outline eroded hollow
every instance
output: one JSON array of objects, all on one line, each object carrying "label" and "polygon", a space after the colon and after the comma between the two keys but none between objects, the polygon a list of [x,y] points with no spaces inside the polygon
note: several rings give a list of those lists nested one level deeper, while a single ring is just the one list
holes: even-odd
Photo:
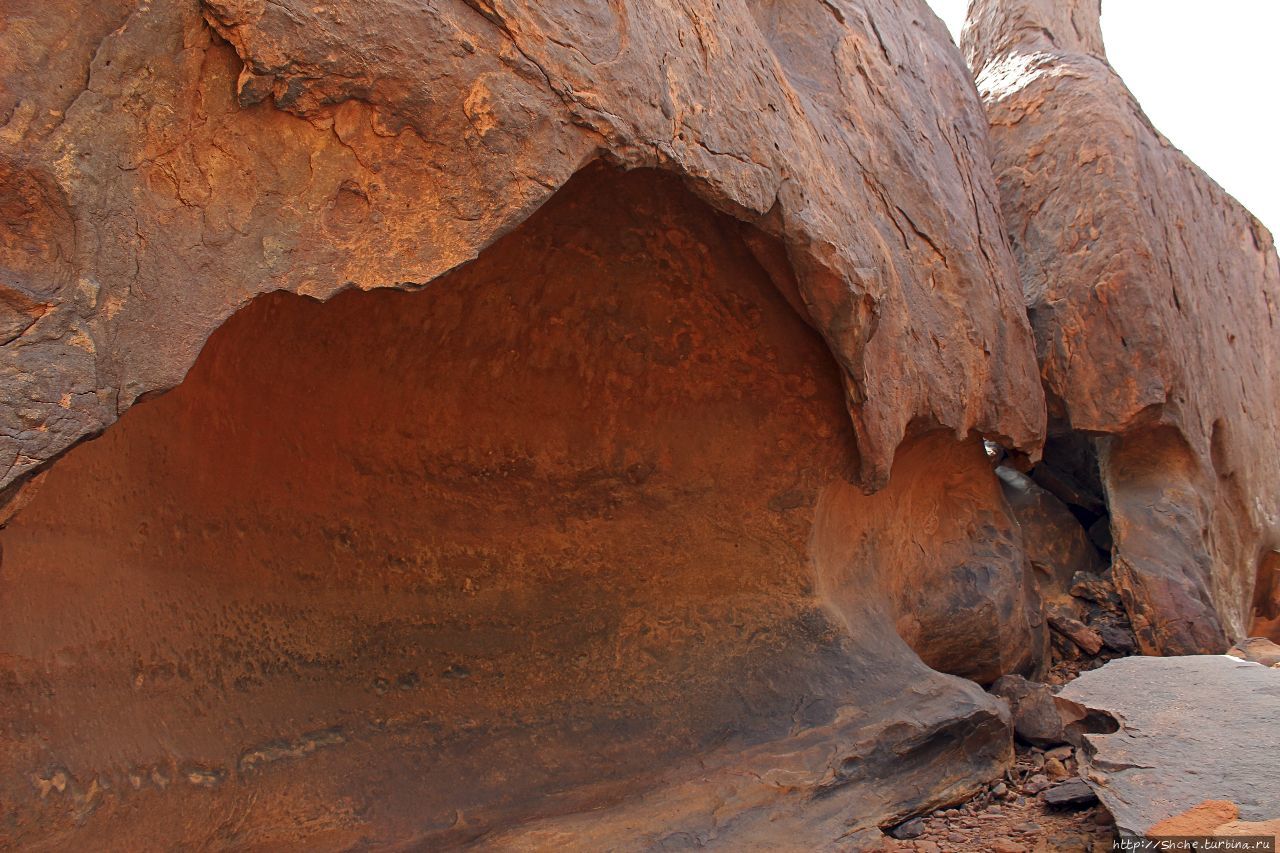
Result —
[{"label": "eroded hollow", "polygon": [[[829,354],[742,246],[738,225],[713,213],[667,176],[591,169],[475,262],[418,292],[347,292],[324,304],[284,293],[261,297],[218,328],[181,387],[129,411],[112,430],[66,456],[3,538],[4,799],[15,838],[74,816],[78,831],[252,844],[306,835],[314,843],[472,837],[501,821],[588,807],[625,795],[673,761],[730,743],[760,742],[827,719],[855,679],[834,628],[813,600],[808,542],[818,490],[845,477],[854,461],[842,391]],[[247,800],[237,786],[253,777],[258,794]],[[139,809],[149,814],[146,827],[129,828]]]}]

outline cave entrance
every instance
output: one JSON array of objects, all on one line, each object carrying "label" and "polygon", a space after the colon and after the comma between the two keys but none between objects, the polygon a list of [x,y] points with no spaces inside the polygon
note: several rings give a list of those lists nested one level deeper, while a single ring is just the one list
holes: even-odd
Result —
[{"label": "cave entrance", "polygon": [[813,602],[808,544],[817,492],[853,468],[854,452],[839,378],[825,345],[793,311],[743,244],[739,224],[710,210],[670,176],[591,167],[476,261],[417,292],[346,292],[325,303],[283,293],[261,296],[218,328],[181,386],[130,411],[100,438],[74,449],[52,471],[31,504],[3,534],[0,658],[5,662],[3,796],[15,838],[73,812],[77,833],[258,845],[300,838],[337,846],[373,840],[471,838],[500,821],[590,807],[633,790],[669,763],[718,746],[771,738],[832,713],[834,631]]}]

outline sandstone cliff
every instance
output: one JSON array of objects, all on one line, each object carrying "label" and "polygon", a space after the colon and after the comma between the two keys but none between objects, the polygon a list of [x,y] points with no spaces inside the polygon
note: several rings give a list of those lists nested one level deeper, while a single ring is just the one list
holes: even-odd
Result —
[{"label": "sandstone cliff", "polygon": [[[477,846],[498,849],[859,848],[905,817],[961,800],[1008,768],[1013,751],[1008,705],[980,689],[999,678],[1132,651],[1131,620],[1143,651],[1214,650],[1243,634],[1250,612],[1280,616],[1275,575],[1275,254],[1267,233],[1149,129],[1102,57],[1095,8],[1073,7],[1075,39],[1027,48],[1028,26],[1061,27],[1035,3],[976,3],[970,35],[993,128],[960,53],[922,0],[666,0],[655,2],[116,0],[85,8],[14,1],[0,28],[0,486],[0,838],[15,845],[330,849]],[[1076,128],[1096,112],[1110,122],[1101,137]]]},{"label": "sandstone cliff", "polygon": [[1105,495],[1114,545],[1114,571],[1143,652],[1151,654],[1219,653],[1248,630],[1255,610],[1267,619],[1280,615],[1275,576],[1280,532],[1280,348],[1276,346],[1280,291],[1280,267],[1270,233],[1155,130],[1105,58],[1099,20],[1099,0],[980,0],[971,7],[964,43],[991,120],[992,147],[1006,225],[1018,260],[1050,408],[1050,446],[1056,433],[1084,434]]},{"label": "sandstone cliff", "polygon": [[158,837],[191,846],[499,843],[511,847],[571,836],[580,846],[649,847],[665,839],[822,845],[963,795],[1009,760],[1007,712],[974,685],[924,666],[983,680],[1044,667],[1045,631],[1016,527],[979,439],[1034,459],[1043,434],[1044,408],[1014,263],[1001,229],[982,110],[958,51],[922,2],[667,4],[172,2],[103,4],[80,16],[55,3],[22,5],[7,23],[3,73],[6,339],[0,365],[4,483],[26,503],[5,532],[3,820],[19,843],[105,838],[125,847]]}]

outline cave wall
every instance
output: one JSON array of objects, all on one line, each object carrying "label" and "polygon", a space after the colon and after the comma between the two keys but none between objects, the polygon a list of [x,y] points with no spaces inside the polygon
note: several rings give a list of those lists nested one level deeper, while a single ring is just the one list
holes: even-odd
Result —
[{"label": "cave wall", "polygon": [[[992,560],[980,531],[955,531],[944,554],[908,574],[890,545],[897,531],[937,519],[948,504],[988,519],[1007,516],[980,443],[934,433],[924,452],[943,481],[919,469],[919,449],[894,476],[932,511],[856,490],[854,441],[836,362],[747,249],[739,224],[696,201],[669,175],[591,168],[478,260],[416,292],[348,291],[324,303],[283,292],[259,297],[216,331],[184,382],[63,458],[0,538],[0,650],[4,664],[0,823],[14,842],[145,846],[156,837],[184,846],[455,844],[637,799],[720,761],[729,775],[791,773],[790,797],[769,782],[753,801],[714,812],[712,784],[607,831],[597,815],[574,842],[618,844],[680,829],[717,839],[790,801],[832,789],[831,815],[784,830],[820,841],[954,795],[976,776],[998,772],[1009,748],[1006,724],[992,699],[926,669],[908,643],[936,667],[967,674],[993,637],[1016,643],[1026,634],[1021,551]],[[827,587],[916,617],[909,631],[841,623],[818,592],[815,514],[826,500],[825,515],[872,529],[881,540]],[[872,737],[876,749],[926,755],[892,784],[866,733],[903,713],[913,722],[897,735]],[[888,679],[912,678],[924,697],[901,708]],[[968,598],[950,595],[977,563],[986,574]],[[1027,662],[980,659],[989,679]],[[947,606],[973,630],[961,637],[945,624]],[[831,507],[831,490],[858,496],[856,506]]]},{"label": "cave wall", "polygon": [[1223,650],[1227,638],[1275,626],[1277,544],[1276,254],[1269,234],[1152,129],[1105,61],[1095,0],[978,0],[965,37],[982,100],[957,49],[922,0],[785,4],[768,0],[548,3],[447,0],[418,15],[391,1],[316,5],[293,0],[119,0],[84,9],[18,0],[0,23],[0,684],[0,838],[25,844],[350,847],[470,845],[503,849],[873,845],[882,825],[964,796],[1005,768],[1011,749],[1007,710],[974,683],[1045,668],[1047,602],[1061,604],[1080,571],[1104,579],[1129,614],[1118,635],[1149,653]]},{"label": "cave wall", "polygon": [[[30,843],[168,837],[189,844],[456,844],[651,846],[672,831],[704,843],[878,838],[879,824],[964,795],[1009,760],[1005,711],[974,685],[925,667],[940,620],[904,627],[910,596],[884,582],[897,558],[864,561],[851,576],[869,610],[855,623],[816,590],[814,514],[828,488],[883,489],[902,444],[936,432],[941,469],[970,472],[984,436],[1033,459],[1043,436],[1043,398],[988,162],[985,119],[960,54],[923,0],[785,6],[765,0],[555,3],[448,1],[409,15],[402,4],[170,0],[75,7],[22,0],[0,27],[0,520],[4,520],[5,831]],[[954,589],[985,559],[977,594],[1000,599],[971,620],[974,637],[1035,632],[1031,619],[1003,607],[1023,584],[1024,554],[953,542],[915,575]],[[679,181],[570,191],[574,174],[593,187],[595,162]],[[1003,517],[997,492],[980,485],[964,511]],[[654,281],[716,286],[717,297],[653,290]],[[644,237],[672,208],[696,219]],[[633,303],[590,286],[621,281]],[[945,665],[983,678],[961,652]],[[608,224],[631,236],[625,247],[603,239]]]}]

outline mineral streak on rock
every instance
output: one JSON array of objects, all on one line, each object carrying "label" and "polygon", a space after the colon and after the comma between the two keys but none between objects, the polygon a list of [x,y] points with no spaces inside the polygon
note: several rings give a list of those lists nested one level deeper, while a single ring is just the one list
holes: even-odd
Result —
[{"label": "mineral streak on rock", "polygon": [[1019,263],[1049,404],[1050,433],[1078,430],[1093,436],[1109,505],[1115,579],[1131,617],[1142,652],[1150,653],[1220,652],[1249,632],[1252,590],[1256,589],[1257,613],[1275,619],[1274,553],[1280,541],[1280,347],[1276,346],[1280,291],[1280,267],[1270,233],[1155,130],[1106,60],[1099,23],[1099,0],[975,0],[962,39],[990,118],[995,167],[1005,221]]}]

